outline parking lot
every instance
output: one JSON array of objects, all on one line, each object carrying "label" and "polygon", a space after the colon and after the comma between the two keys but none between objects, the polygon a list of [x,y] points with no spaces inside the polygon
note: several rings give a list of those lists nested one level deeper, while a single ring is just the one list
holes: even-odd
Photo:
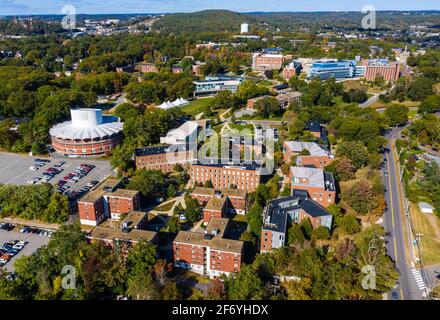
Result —
[{"label": "parking lot", "polygon": [[[65,164],[59,167],[62,171],[54,176],[49,182],[55,185],[62,179],[70,173],[75,171],[81,164],[87,164],[95,166],[91,171],[77,182],[70,182],[66,184],[69,192],[77,191],[85,186],[92,181],[100,181],[112,174],[112,170],[108,161],[60,157],[48,158],[24,156],[15,154],[0,152],[0,184],[7,184],[24,185],[34,179],[43,177],[43,172],[64,160]],[[36,165],[35,159],[47,159],[52,161],[34,171],[29,168]]]},{"label": "parking lot", "polygon": [[49,242],[50,238],[49,237],[32,233],[21,233],[18,231],[12,231],[0,230],[0,248],[6,243],[11,242],[16,240],[21,241],[25,241],[28,243],[21,250],[6,263],[2,268],[6,269],[9,273],[14,271],[14,262],[22,256],[26,256],[30,255],[34,252],[39,248],[45,245]]}]

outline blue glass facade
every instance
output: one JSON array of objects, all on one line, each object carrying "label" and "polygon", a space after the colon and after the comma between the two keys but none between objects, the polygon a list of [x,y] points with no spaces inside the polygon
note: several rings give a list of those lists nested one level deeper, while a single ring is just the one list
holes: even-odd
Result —
[{"label": "blue glass facade", "polygon": [[338,80],[354,77],[356,65],[356,61],[347,61],[320,61],[312,64],[308,74],[308,78],[311,79],[317,77],[322,80],[326,80],[333,77]]}]

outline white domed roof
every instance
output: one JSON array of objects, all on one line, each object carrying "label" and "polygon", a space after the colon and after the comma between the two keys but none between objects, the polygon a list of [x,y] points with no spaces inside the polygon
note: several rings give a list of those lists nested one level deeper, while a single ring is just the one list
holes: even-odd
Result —
[{"label": "white domed roof", "polygon": [[103,116],[101,109],[72,109],[71,111],[72,121],[67,121],[56,125],[50,129],[50,135],[60,139],[80,140],[102,138],[116,134],[122,131],[123,127],[123,123],[118,121],[118,118],[113,116]]}]

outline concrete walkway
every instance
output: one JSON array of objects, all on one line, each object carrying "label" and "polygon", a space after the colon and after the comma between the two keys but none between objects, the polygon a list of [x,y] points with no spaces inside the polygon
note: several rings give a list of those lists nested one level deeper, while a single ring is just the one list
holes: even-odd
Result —
[{"label": "concrete walkway", "polygon": [[157,211],[153,209],[150,212],[150,213],[158,215],[165,215],[172,216],[174,213],[175,206],[176,208],[180,203],[185,210],[186,206],[184,199],[184,196],[178,196],[180,197],[173,198],[160,204],[159,206],[160,206],[164,205],[173,201],[175,201],[174,205],[167,211]]}]

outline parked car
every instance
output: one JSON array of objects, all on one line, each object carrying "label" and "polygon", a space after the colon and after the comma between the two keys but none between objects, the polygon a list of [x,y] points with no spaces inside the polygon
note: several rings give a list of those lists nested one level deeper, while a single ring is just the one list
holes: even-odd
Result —
[{"label": "parked car", "polygon": [[25,226],[20,229],[20,233],[27,233],[29,230],[29,228]]},{"label": "parked car", "polygon": [[39,168],[36,166],[31,166],[29,169],[33,171],[37,171]]},{"label": "parked car", "polygon": [[7,223],[1,223],[0,225],[0,229],[8,231],[12,230],[14,228],[11,224]]}]

